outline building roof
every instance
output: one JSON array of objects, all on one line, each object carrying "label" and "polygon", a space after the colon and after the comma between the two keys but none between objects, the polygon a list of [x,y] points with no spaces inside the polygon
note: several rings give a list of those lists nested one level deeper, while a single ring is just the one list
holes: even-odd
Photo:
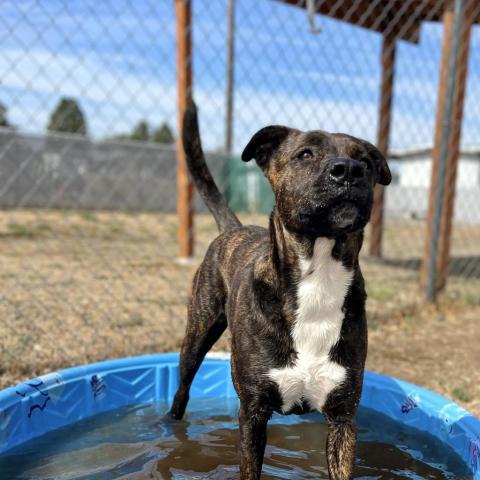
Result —
[{"label": "building roof", "polygon": [[[401,161],[416,160],[430,160],[432,156],[432,146],[417,146],[401,149],[394,149],[389,152],[388,157],[391,160]],[[466,158],[480,161],[480,145],[463,146],[460,152],[460,157],[465,159]]]}]

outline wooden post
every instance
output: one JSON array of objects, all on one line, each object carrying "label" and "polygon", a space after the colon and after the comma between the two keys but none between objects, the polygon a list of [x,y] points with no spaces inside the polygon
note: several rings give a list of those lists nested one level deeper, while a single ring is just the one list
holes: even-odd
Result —
[{"label": "wooden post", "polygon": [[193,186],[189,178],[181,137],[183,113],[191,97],[192,79],[191,36],[191,0],[175,0],[177,28],[177,74],[178,106],[177,110],[178,118],[177,157],[177,203],[178,225],[177,238],[179,246],[179,259],[189,259],[193,254]]},{"label": "wooden post", "polygon": [[[454,206],[457,168],[460,151],[460,142],[464,100],[468,66],[470,36],[475,0],[467,0],[458,53],[453,105],[450,122],[446,171],[444,179],[443,207],[440,225],[440,234],[438,243],[437,266],[438,275],[436,285],[437,290],[443,289],[446,284],[448,273],[448,265]],[[446,119],[444,118],[446,89],[448,78],[448,67],[451,51],[454,15],[451,4],[444,13],[443,21],[444,25],[444,35],[436,119],[434,143],[432,154],[432,172],[427,219],[427,227],[421,275],[421,283],[426,286],[428,273],[429,254],[432,242],[435,201],[435,193],[438,186],[438,176],[442,135],[442,127]]]},{"label": "wooden post", "polygon": [[[388,153],[391,118],[391,110],[393,93],[396,41],[394,33],[386,33],[383,38],[381,57],[382,70],[381,87],[377,141],[377,145],[380,150],[386,157]],[[384,198],[384,187],[381,185],[376,185],[374,195],[374,202],[371,217],[369,254],[372,256],[381,257],[382,253],[383,220]]]},{"label": "wooden post", "polygon": [[228,0],[227,13],[227,61],[226,84],[226,105],[225,128],[225,153],[230,157],[232,150],[233,128],[233,107],[234,73],[235,38],[235,0]]}]

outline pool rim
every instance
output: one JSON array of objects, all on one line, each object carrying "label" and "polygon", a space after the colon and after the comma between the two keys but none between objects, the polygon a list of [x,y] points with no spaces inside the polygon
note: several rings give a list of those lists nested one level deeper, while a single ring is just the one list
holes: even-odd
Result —
[{"label": "pool rim", "polygon": [[[130,404],[149,403],[161,400],[170,401],[178,385],[178,352],[170,352],[121,358],[73,367],[37,377],[0,391],[0,455],[25,442],[50,431],[99,413]],[[474,480],[480,480],[480,420],[457,404],[436,393],[402,380],[372,372],[366,370],[361,406],[372,409],[391,418],[423,431],[427,431],[454,450],[471,470]],[[229,353],[225,352],[213,352],[207,355],[195,380],[192,396],[237,397],[231,381]],[[30,410],[34,401],[46,398],[47,393],[51,399],[58,398],[53,406],[54,399],[39,413]],[[66,391],[71,398],[75,389],[80,392],[84,401],[73,406],[61,397]],[[36,389],[28,385],[37,385],[41,382],[42,387]],[[30,418],[25,418],[28,411],[32,414]],[[15,435],[11,434],[11,428],[15,428]],[[126,387],[120,392],[119,387]]]}]

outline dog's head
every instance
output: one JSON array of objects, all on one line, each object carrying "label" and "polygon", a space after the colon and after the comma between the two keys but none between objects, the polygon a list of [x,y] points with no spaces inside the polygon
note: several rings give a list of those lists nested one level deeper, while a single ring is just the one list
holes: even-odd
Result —
[{"label": "dog's head", "polygon": [[317,237],[321,236],[332,237],[361,230],[369,220],[373,201],[373,190],[376,183],[387,185],[391,182],[391,175],[387,162],[379,150],[370,143],[345,134],[316,131],[303,132],[282,126],[268,126],[257,132],[249,142],[242,154],[242,161],[248,161],[254,158],[270,182],[275,195],[277,208],[282,221],[287,228],[298,233]]}]

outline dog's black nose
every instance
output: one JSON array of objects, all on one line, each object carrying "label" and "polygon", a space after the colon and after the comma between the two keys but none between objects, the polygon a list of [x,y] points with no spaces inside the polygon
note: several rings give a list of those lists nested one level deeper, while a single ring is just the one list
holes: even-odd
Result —
[{"label": "dog's black nose", "polygon": [[355,183],[355,181],[364,177],[365,175],[365,169],[363,164],[359,161],[354,159],[344,158],[337,158],[332,161],[330,168],[330,177],[336,182],[342,184],[346,182]]}]

